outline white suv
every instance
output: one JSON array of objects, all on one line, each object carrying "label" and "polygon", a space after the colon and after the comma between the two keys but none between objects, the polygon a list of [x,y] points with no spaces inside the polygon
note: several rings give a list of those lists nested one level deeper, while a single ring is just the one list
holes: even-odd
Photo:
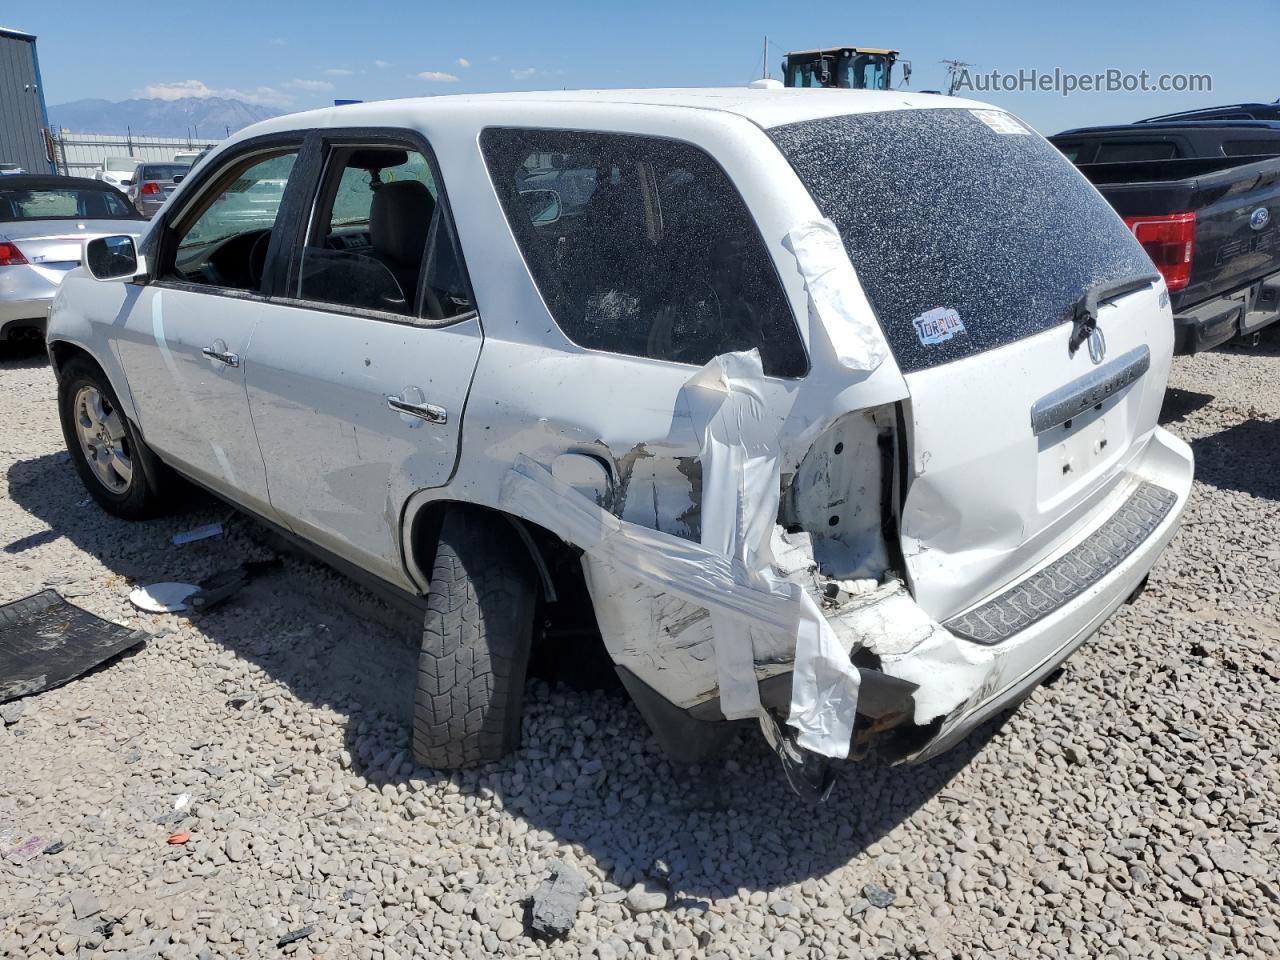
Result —
[{"label": "white suv", "polygon": [[273,119],[241,131],[195,169],[157,216],[139,251],[127,237],[96,240],[62,286],[47,330],[68,447],[87,488],[104,508],[126,518],[152,514],[176,472],[398,594],[426,600],[413,749],[431,767],[475,765],[516,749],[530,645],[602,642],[661,743],[679,760],[707,756],[740,721],[758,722],[797,788],[822,794],[834,762],[876,749],[896,759],[930,757],[1039,682],[1139,588],[1176,527],[1193,477],[1189,448],[1157,426],[1174,336],[1166,288],[1139,245],[1093,188],[1049,144],[1010,115],[970,101],[893,93],[731,89],[469,96],[372,103]]}]

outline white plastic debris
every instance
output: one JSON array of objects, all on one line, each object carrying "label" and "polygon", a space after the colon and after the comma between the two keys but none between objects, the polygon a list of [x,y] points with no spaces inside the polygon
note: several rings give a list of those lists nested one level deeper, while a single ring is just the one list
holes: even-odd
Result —
[{"label": "white plastic debris", "polygon": [[863,371],[874,371],[890,354],[883,334],[873,317],[837,228],[828,218],[803,222],[790,230],[784,239],[784,244],[795,256],[809,295],[811,319],[819,320],[832,343],[840,363],[847,368]]},{"label": "white plastic debris", "polygon": [[175,545],[181,545],[192,542],[219,536],[223,533],[223,525],[219,523],[212,523],[173,535],[171,542]]},{"label": "white plastic debris", "polygon": [[192,796],[188,793],[183,793],[176,798],[174,804],[173,809],[178,812],[185,811],[189,806],[192,800]]},{"label": "white plastic debris", "polygon": [[178,582],[161,582],[134,589],[129,595],[130,602],[145,612],[160,613],[179,612],[187,609],[186,599],[200,589],[197,585]]},{"label": "white plastic debris", "polygon": [[688,382],[685,394],[693,424],[702,436],[702,540],[701,544],[619,519],[528,458],[521,457],[505,477],[501,497],[502,505],[550,530],[602,562],[608,563],[667,593],[706,608],[711,616],[722,714],[730,720],[761,715],[753,636],[765,631],[795,644],[789,724],[796,729],[798,745],[828,757],[846,758],[855,722],[860,676],[819,607],[801,586],[774,573],[771,543],[780,494],[780,443],[776,426],[769,422],[760,389],[763,373],[759,352],[753,351],[716,356]]}]

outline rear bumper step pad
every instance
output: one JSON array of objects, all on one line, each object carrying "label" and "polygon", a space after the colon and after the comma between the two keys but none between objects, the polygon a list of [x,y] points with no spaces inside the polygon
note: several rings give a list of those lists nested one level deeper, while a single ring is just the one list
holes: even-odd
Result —
[{"label": "rear bumper step pad", "polygon": [[1176,494],[1150,482],[1143,482],[1125,502],[1105,523],[1069,552],[1000,595],[965,613],[946,621],[944,626],[957,636],[986,646],[1001,643],[1062,607],[1106,576],[1147,540],[1177,503]]}]

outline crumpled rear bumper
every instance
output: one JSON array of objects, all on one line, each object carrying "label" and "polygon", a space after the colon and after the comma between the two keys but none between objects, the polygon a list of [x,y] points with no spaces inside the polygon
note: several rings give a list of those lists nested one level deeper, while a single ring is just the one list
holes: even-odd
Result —
[{"label": "crumpled rear bumper", "polygon": [[[1158,427],[1141,458],[1130,467],[1128,479],[1108,502],[1114,509],[1100,512],[1099,521],[1021,580],[939,626],[952,639],[942,644],[935,637],[906,653],[883,655],[881,666],[887,673],[917,682],[915,724],[937,723],[936,733],[904,759],[917,763],[943,753],[981,723],[1019,701],[1079,647],[1123,603],[1138,590],[1177,529],[1190,492],[1194,460],[1187,445]],[[987,633],[978,624],[997,627]]]}]

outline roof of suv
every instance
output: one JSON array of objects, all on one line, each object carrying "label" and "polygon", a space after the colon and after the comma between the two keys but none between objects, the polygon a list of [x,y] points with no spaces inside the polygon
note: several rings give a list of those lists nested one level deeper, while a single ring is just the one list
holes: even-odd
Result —
[{"label": "roof of suv", "polygon": [[591,90],[474,94],[378,101],[327,108],[265,120],[241,132],[253,135],[309,127],[354,126],[376,122],[375,118],[390,109],[401,110],[409,106],[428,115],[443,116],[455,111],[475,119],[478,112],[485,123],[510,123],[524,125],[537,122],[537,106],[580,104],[598,107],[609,105],[624,110],[631,107],[711,110],[738,115],[766,128],[794,122],[848,114],[892,110],[939,108],[992,108],[988,103],[921,93],[819,89],[724,87],[702,88]]}]

